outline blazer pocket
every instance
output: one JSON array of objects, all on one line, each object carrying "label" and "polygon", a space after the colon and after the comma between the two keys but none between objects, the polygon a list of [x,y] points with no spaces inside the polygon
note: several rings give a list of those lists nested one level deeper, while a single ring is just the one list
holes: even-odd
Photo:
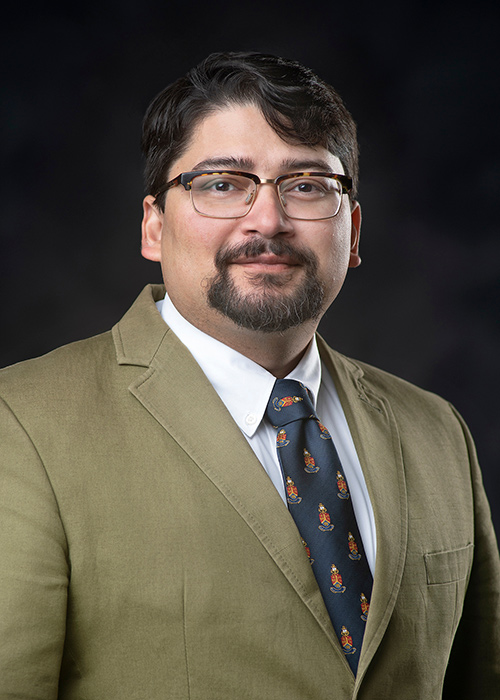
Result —
[{"label": "blazer pocket", "polygon": [[470,544],[462,548],[434,553],[425,554],[424,557],[427,579],[427,584],[431,585],[448,583],[462,580],[468,578],[472,564],[474,545]]}]

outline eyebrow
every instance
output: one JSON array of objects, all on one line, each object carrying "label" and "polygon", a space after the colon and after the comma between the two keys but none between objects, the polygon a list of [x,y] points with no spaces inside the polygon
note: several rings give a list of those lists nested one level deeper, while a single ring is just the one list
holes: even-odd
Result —
[{"label": "eyebrow", "polygon": [[[199,162],[193,168],[193,170],[206,170],[227,169],[240,170],[250,172],[255,168],[255,162],[247,158],[237,158],[228,156],[226,157],[219,157],[209,158]],[[321,159],[286,159],[280,163],[279,169],[282,173],[286,173],[306,171],[312,171],[331,172],[332,168],[327,162]]]},{"label": "eyebrow", "polygon": [[250,170],[254,167],[254,162],[251,160],[246,158],[224,157],[217,157],[213,158],[209,158],[198,163],[194,166],[193,170],[221,169]]},{"label": "eyebrow", "polygon": [[287,159],[281,162],[281,167],[285,172],[302,171],[311,171],[332,172],[332,167],[325,161],[321,159]]}]

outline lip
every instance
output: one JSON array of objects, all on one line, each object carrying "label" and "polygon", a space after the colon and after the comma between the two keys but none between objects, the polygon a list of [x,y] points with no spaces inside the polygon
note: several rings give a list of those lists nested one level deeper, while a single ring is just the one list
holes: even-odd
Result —
[{"label": "lip", "polygon": [[280,256],[269,254],[262,254],[262,255],[239,258],[231,262],[234,264],[243,266],[247,269],[257,269],[261,270],[269,268],[271,270],[276,271],[287,270],[298,265],[298,263],[291,256]]}]

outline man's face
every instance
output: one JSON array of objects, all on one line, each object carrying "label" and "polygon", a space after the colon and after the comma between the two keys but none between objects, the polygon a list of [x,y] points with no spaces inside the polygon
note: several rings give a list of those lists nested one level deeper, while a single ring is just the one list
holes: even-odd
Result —
[{"label": "man's face", "polygon": [[[357,204],[351,209],[347,195],[336,218],[320,221],[290,220],[280,207],[275,186],[262,184],[258,189],[253,207],[245,217],[234,219],[206,218],[193,210],[188,192],[180,185],[167,192],[164,213],[158,211],[151,196],[144,200],[142,252],[145,258],[160,261],[167,292],[178,311],[189,321],[202,330],[223,340],[242,327],[253,331],[280,332],[306,324],[314,328],[341,288],[348,267],[359,265],[358,246],[360,214]],[[226,169],[252,172],[263,178],[273,178],[286,173],[313,170],[344,173],[340,160],[324,148],[290,144],[282,140],[267,123],[259,109],[252,105],[234,105],[215,111],[198,125],[184,153],[172,166],[168,179],[186,171]]]}]

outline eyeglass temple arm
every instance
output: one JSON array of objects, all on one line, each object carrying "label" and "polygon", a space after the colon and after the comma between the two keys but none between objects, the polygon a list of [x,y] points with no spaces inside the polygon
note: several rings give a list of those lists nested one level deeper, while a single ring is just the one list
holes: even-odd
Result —
[{"label": "eyeglass temple arm", "polygon": [[156,199],[163,194],[169,189],[182,183],[187,190],[189,188],[185,185],[188,183],[181,182],[182,173],[176,177],[165,184],[160,188],[154,196]]}]

